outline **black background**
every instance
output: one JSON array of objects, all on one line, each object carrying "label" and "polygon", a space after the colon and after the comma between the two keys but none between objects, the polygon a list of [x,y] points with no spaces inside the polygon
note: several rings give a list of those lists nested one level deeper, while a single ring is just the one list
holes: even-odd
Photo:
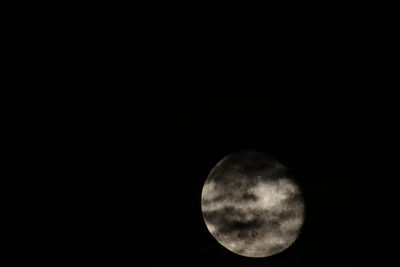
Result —
[{"label": "black background", "polygon": [[[141,225],[133,230],[134,243],[139,243],[140,254],[148,265],[162,266],[168,264],[175,266],[270,266],[358,266],[361,247],[360,234],[360,202],[359,198],[360,182],[359,157],[362,141],[361,124],[365,119],[363,96],[334,90],[338,85],[330,83],[327,90],[310,92],[284,90],[278,82],[269,86],[259,87],[249,84],[242,86],[223,85],[191,86],[196,89],[173,93],[169,91],[151,97],[148,108],[152,113],[151,121],[147,115],[143,139],[133,141],[132,147],[144,147],[148,153],[139,155],[147,163],[145,172],[134,178],[126,177],[129,187],[134,189],[133,194],[140,199],[127,206],[128,210],[139,210],[128,214],[128,220]],[[202,186],[211,168],[226,155],[242,149],[254,149],[273,155],[290,169],[298,181],[304,193],[306,208],[306,220],[300,237],[290,248],[272,257],[256,259],[239,256],[222,247],[209,233],[203,220],[200,203]],[[305,86],[293,83],[292,88]],[[184,89],[185,85],[180,84],[178,89]]]},{"label": "black background", "polygon": [[[312,17],[306,26],[299,20],[289,21],[283,16],[261,30],[240,21],[234,26],[227,19],[221,27],[211,26],[215,33],[203,28],[203,21],[209,19],[202,15],[195,28],[179,18],[173,26],[166,20],[156,21],[149,17],[139,22],[136,29],[123,21],[117,26],[98,27],[97,37],[91,20],[90,30],[77,23],[82,35],[75,42],[76,36],[61,49],[57,44],[64,43],[65,36],[48,46],[37,45],[51,55],[49,61],[33,60],[26,66],[32,77],[22,75],[16,79],[28,82],[29,86],[50,87],[49,91],[17,91],[18,99],[25,98],[33,107],[23,111],[23,117],[33,121],[21,133],[18,140],[36,144],[28,155],[50,169],[50,188],[39,184],[46,192],[62,196],[66,211],[56,220],[66,225],[55,224],[54,211],[65,211],[51,198],[44,197],[44,201],[53,204],[44,228],[57,227],[49,233],[56,241],[65,244],[65,249],[46,241],[55,250],[67,253],[56,261],[73,258],[75,254],[86,257],[86,261],[124,261],[119,265],[161,266],[361,266],[360,257],[369,260],[371,254],[361,256],[365,243],[375,251],[386,243],[365,242],[363,237],[383,228],[371,224],[374,218],[386,224],[386,216],[380,206],[372,208],[377,199],[386,194],[387,184],[379,182],[396,180],[381,173],[391,155],[373,151],[374,146],[384,147],[398,155],[392,143],[384,144],[389,135],[385,123],[395,128],[397,124],[397,98],[384,91],[395,91],[388,78],[394,74],[393,31],[389,28],[391,16],[384,20],[388,25],[378,25],[378,17],[357,7],[350,15],[362,13],[372,18],[370,22],[354,17],[354,24],[343,22],[342,27],[337,27],[344,17],[336,12],[327,25]],[[300,237],[291,247],[279,254],[263,259],[245,258],[230,252],[213,239],[203,221],[200,204],[202,186],[211,168],[226,155],[242,149],[253,149],[273,155],[290,169],[303,190],[306,204],[306,221]],[[360,200],[360,192],[367,179],[361,172],[368,172],[374,167],[379,170],[372,186],[382,186],[368,193],[368,198]],[[50,160],[43,160],[36,155],[48,141],[51,150],[44,152]],[[361,207],[367,207],[368,216],[361,220]],[[37,183],[36,175],[28,174],[31,183]],[[276,26],[285,22],[289,25],[284,30]],[[327,17],[325,12],[317,11],[319,18]],[[37,63],[44,64],[49,71],[38,68]],[[224,38],[229,28],[233,38]],[[156,24],[154,28],[143,27],[148,23]],[[31,223],[36,218],[28,218],[22,222]],[[177,25],[187,26],[175,32]],[[40,252],[47,257],[49,252],[44,249]],[[57,64],[63,65],[66,70],[57,68]],[[27,124],[18,119],[15,124]],[[130,16],[119,16],[122,21]],[[198,29],[207,37],[199,36]],[[60,170],[65,178],[59,179]],[[46,31],[45,36],[54,37]],[[121,25],[128,25],[127,31]],[[384,163],[376,163],[382,158]]]}]

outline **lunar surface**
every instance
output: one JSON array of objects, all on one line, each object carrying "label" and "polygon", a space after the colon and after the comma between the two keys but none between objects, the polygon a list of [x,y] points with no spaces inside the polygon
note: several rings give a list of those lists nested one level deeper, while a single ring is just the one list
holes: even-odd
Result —
[{"label": "lunar surface", "polygon": [[290,176],[287,168],[272,157],[255,151],[243,151],[226,156],[212,169],[203,187],[201,202],[204,220],[208,229],[214,238],[227,249],[237,254],[248,257],[267,257],[281,252],[289,247],[298,237],[304,221],[304,203],[302,194],[299,187]]}]

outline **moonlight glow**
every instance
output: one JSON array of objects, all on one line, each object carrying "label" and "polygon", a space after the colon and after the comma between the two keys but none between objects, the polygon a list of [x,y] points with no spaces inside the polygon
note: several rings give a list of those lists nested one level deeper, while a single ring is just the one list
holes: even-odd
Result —
[{"label": "moonlight glow", "polygon": [[211,171],[204,185],[202,193],[202,209],[205,222],[208,229],[214,238],[223,246],[233,252],[243,256],[252,257],[265,257],[273,255],[286,249],[297,239],[304,221],[304,203],[300,189],[289,175],[286,167],[281,164],[271,157],[252,151],[245,151],[229,155],[220,161]]}]

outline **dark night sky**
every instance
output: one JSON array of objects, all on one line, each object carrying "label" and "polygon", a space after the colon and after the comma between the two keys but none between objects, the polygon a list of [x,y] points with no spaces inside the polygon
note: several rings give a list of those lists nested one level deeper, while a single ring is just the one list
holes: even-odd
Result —
[{"label": "dark night sky", "polygon": [[[170,264],[177,266],[207,266],[215,264],[219,266],[358,266],[359,244],[359,173],[356,162],[359,143],[358,123],[363,115],[356,97],[344,94],[320,93],[307,95],[303,93],[287,93],[263,89],[251,90],[239,89],[216,90],[207,93],[200,90],[177,94],[164,93],[157,102],[156,121],[152,126],[151,149],[151,170],[143,177],[145,196],[141,204],[144,209],[144,233],[138,233],[145,239],[145,257],[149,264],[159,266]],[[203,221],[200,204],[202,186],[211,168],[226,155],[242,149],[254,149],[273,155],[291,170],[303,189],[306,206],[306,221],[302,232],[297,242],[280,254],[262,259],[255,259],[238,256],[221,246],[209,233]]]},{"label": "dark night sky", "polygon": [[[235,12],[236,23],[224,20],[222,26],[211,22],[209,27],[204,27],[207,16],[195,17],[196,27],[161,7],[160,12],[169,17],[160,19],[153,6],[144,16],[131,23],[122,22],[132,16],[119,16],[117,26],[110,26],[111,18],[106,14],[107,27],[99,27],[97,35],[90,34],[99,21],[95,19],[89,28],[82,27],[83,34],[64,49],[56,45],[56,53],[50,52],[51,60],[35,60],[27,67],[34,77],[17,74],[29,86],[47,87],[51,90],[17,91],[19,104],[23,98],[35,108],[20,111],[17,104],[5,113],[19,112],[32,121],[16,136],[37,146],[26,155],[16,148],[16,152],[40,160],[44,170],[53,166],[49,191],[58,196],[65,189],[66,197],[62,196],[68,211],[58,219],[67,224],[51,232],[52,238],[67,244],[65,250],[50,242],[50,246],[67,254],[57,260],[69,259],[75,255],[86,256],[88,262],[110,260],[111,265],[132,266],[294,266],[312,267],[364,266],[359,258],[370,259],[363,249],[366,245],[375,252],[377,247],[387,248],[387,243],[371,242],[372,232],[386,228],[387,214],[396,214],[397,208],[385,214],[381,205],[376,205],[378,194],[397,197],[398,193],[387,194],[388,182],[397,181],[398,171],[392,176],[382,174],[392,156],[387,153],[372,151],[377,147],[384,147],[397,156],[398,151],[391,142],[385,143],[391,133],[398,142],[398,133],[388,128],[398,128],[398,98],[384,91],[396,91],[389,77],[396,75],[395,54],[388,48],[396,44],[390,21],[378,26],[379,18],[359,6],[348,13],[363,14],[372,19],[370,23],[354,17],[354,25],[347,24],[340,12],[328,18],[328,25],[320,22],[330,8],[317,10],[318,19],[287,20],[285,16],[272,20],[259,30],[255,22],[250,26]],[[217,242],[210,234],[204,222],[200,204],[202,188],[211,169],[224,157],[239,150],[256,150],[273,156],[290,170],[302,189],[306,208],[304,227],[297,241],[282,253],[262,259],[248,258],[232,253]],[[361,189],[367,182],[364,172],[370,172],[376,166],[378,175],[373,175],[371,193]],[[21,168],[29,170],[28,179],[35,183],[42,177],[42,170],[37,174],[22,163]],[[56,205],[48,213],[51,217],[44,225],[54,225],[54,212],[63,209]],[[192,11],[176,8],[177,12],[192,18]],[[48,162],[37,155],[36,150],[53,159]],[[59,231],[68,236],[71,244],[58,236]],[[23,228],[37,218],[26,217]],[[373,218],[384,223],[384,227],[374,226]],[[50,252],[34,243],[46,257]],[[15,125],[26,125],[23,120],[15,119]],[[49,152],[41,147],[46,142],[50,144]],[[59,188],[52,185],[53,181],[61,180]],[[366,209],[366,218],[361,219],[362,209]],[[59,170],[67,178],[58,179]],[[57,203],[51,198],[44,198],[46,202]],[[34,101],[34,96],[47,104]],[[172,26],[169,22],[173,17],[176,21]],[[33,229],[40,236],[40,229]]]}]

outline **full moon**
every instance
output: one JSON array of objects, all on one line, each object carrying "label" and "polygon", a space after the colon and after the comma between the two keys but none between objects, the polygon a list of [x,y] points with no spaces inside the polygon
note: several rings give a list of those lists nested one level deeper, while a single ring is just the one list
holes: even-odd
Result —
[{"label": "full moon", "polygon": [[271,256],[281,252],[293,244],[298,237],[304,222],[304,202],[300,188],[289,174],[288,169],[274,158],[256,151],[242,151],[227,156],[217,163],[208,176],[203,187],[201,199],[201,205],[205,223],[210,233],[222,246],[239,255],[258,258]]}]

